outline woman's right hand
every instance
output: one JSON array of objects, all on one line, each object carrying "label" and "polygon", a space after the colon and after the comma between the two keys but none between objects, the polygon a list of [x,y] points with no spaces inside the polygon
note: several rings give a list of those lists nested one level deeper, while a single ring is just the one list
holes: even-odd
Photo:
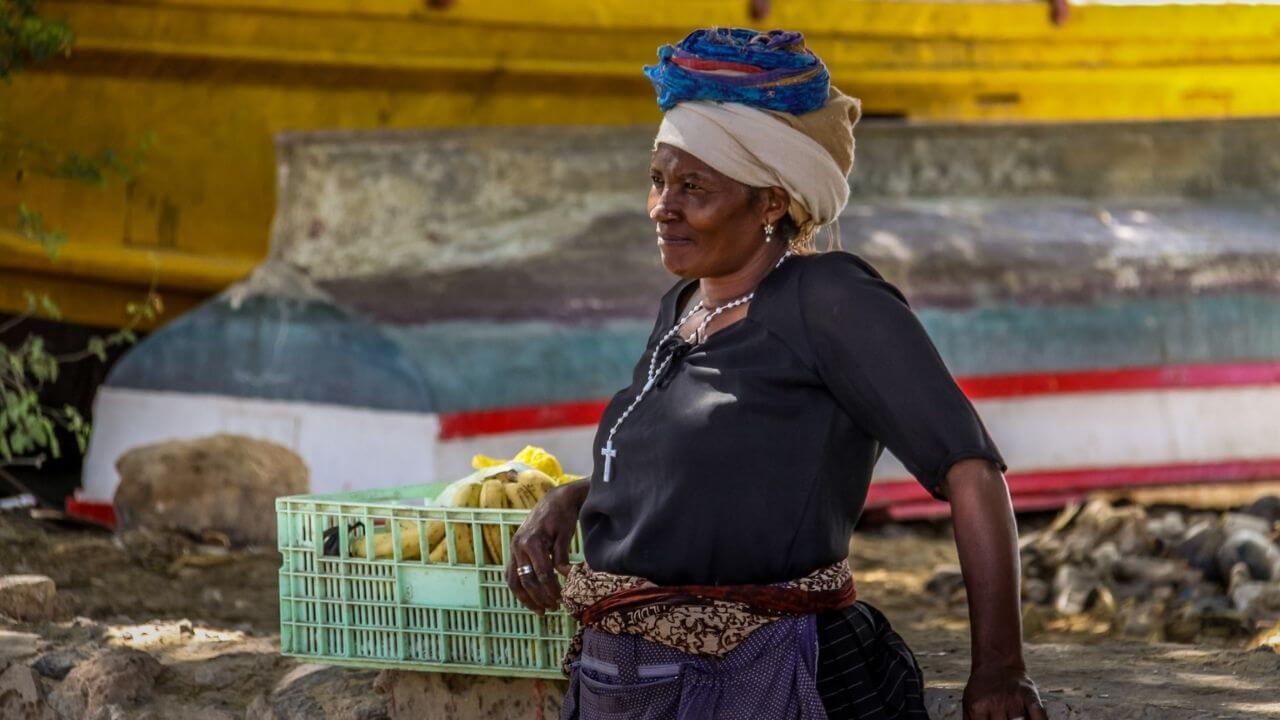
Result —
[{"label": "woman's right hand", "polygon": [[[560,603],[560,584],[555,575],[556,570],[567,576],[569,569],[569,548],[577,528],[579,512],[589,491],[589,480],[584,479],[551,489],[535,506],[514,535],[511,544],[512,551],[506,570],[507,583],[520,602],[534,612],[540,614],[558,608]],[[516,569],[525,564],[533,566],[534,572],[521,576]]]}]

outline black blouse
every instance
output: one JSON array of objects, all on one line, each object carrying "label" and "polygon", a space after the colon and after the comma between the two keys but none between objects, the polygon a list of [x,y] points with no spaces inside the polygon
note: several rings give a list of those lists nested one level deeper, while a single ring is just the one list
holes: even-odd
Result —
[{"label": "black blouse", "polygon": [[696,279],[681,279],[662,297],[659,316],[629,385],[610,399],[596,433],[590,491],[580,515],[586,559],[593,568],[647,578],[659,584],[732,584],[781,582],[847,557],[850,536],[863,507],[874,465],[886,446],[934,496],[951,465],[964,458],[984,457],[1007,469],[996,446],[901,293],[864,260],[844,251],[790,257],[761,280],[745,317],[715,332],[702,344],[690,346],[677,336],[668,343],[677,360],[622,424],[615,436],[610,482],[603,482],[601,449],[615,420],[644,385],[654,343],[671,328]]}]

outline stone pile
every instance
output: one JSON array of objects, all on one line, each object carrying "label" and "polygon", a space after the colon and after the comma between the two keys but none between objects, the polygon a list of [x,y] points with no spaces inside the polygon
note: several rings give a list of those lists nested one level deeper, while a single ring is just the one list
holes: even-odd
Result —
[{"label": "stone pile", "polygon": [[1067,508],[1045,529],[1025,535],[1021,543],[1024,605],[1068,616],[1090,613],[1109,621],[1113,630],[1123,635],[1161,641],[1191,642],[1207,635],[1229,636],[1258,633],[1280,621],[1280,497],[1269,496],[1237,511],[1221,513],[1173,509],[1153,510],[1137,505],[1117,506],[1100,499]]}]

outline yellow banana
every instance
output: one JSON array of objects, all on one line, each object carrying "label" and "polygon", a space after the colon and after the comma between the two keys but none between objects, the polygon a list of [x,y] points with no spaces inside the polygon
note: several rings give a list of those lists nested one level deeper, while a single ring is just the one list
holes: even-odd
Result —
[{"label": "yellow banana", "polygon": [[470,525],[462,523],[455,525],[455,542],[457,550],[457,559],[459,564],[474,564],[476,557],[475,552],[475,548],[472,537]]},{"label": "yellow banana", "polygon": [[[416,523],[409,521],[399,521],[401,557],[406,560],[420,559],[421,553],[418,538],[418,532]],[[393,557],[391,531],[373,534],[373,558],[388,558]],[[355,557],[365,557],[368,537],[351,540],[350,549],[351,555]]]},{"label": "yellow banana", "polygon": [[518,509],[532,509],[538,500],[533,491],[530,487],[517,482],[503,484],[503,489],[509,501],[510,507]]},{"label": "yellow banana", "polygon": [[430,521],[425,524],[427,541],[426,546],[429,548],[433,548],[444,538],[445,528],[443,521]]},{"label": "yellow banana", "polygon": [[437,563],[442,563],[447,562],[447,542],[442,538],[431,550],[428,558],[430,562]]},{"label": "yellow banana", "polygon": [[452,500],[452,506],[460,508],[467,507],[479,507],[481,485],[478,481],[461,487],[455,494]]},{"label": "yellow banana", "polygon": [[[457,562],[461,564],[472,564],[475,560],[475,551],[470,524],[451,521],[457,552]],[[466,484],[458,488],[451,499],[451,507],[480,507],[481,483],[475,482]],[[433,562],[443,562],[447,560],[447,543],[444,538],[443,522],[438,531],[440,538],[438,545],[429,545],[433,548],[428,558]],[[432,539],[435,523],[428,523],[428,540]]]},{"label": "yellow banana", "polygon": [[[480,507],[485,508],[504,509],[508,507],[507,496],[503,488],[505,483],[499,478],[492,478],[485,481],[481,486]],[[488,559],[491,564],[502,564],[501,524],[487,523],[481,528]]]},{"label": "yellow banana", "polygon": [[[457,554],[457,563],[462,564],[473,564],[475,560],[475,549],[471,534],[471,525],[463,523],[454,523],[454,537]],[[442,563],[448,560],[448,544],[447,539],[441,539],[432,549],[428,557],[429,561]]]},{"label": "yellow banana", "polygon": [[536,500],[540,500],[551,488],[555,487],[555,481],[546,474],[534,469],[531,469],[522,471],[516,475],[516,482],[522,486],[529,488]]}]

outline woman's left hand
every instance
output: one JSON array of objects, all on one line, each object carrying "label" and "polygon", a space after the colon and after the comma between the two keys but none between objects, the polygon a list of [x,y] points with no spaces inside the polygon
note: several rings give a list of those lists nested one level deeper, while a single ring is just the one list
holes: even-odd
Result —
[{"label": "woman's left hand", "polygon": [[973,666],[963,697],[963,716],[965,720],[1049,720],[1044,708],[1036,686],[1023,667],[1013,666],[987,666]]}]

